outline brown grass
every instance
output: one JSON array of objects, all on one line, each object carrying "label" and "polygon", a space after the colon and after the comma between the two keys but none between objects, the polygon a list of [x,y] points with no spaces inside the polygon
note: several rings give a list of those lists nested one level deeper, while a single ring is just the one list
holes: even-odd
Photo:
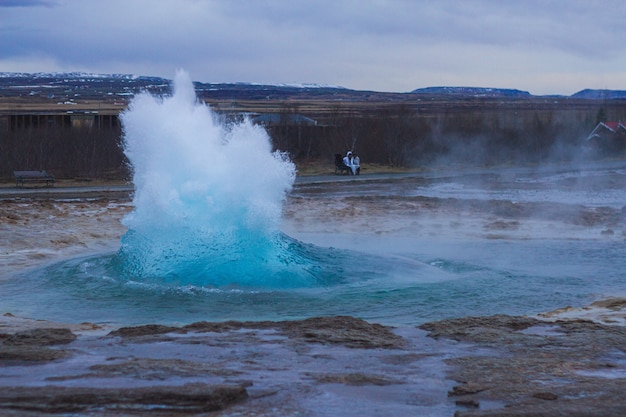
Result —
[{"label": "brown grass", "polygon": [[[335,171],[334,163],[325,161],[314,160],[310,161],[295,162],[298,176],[309,176],[330,175],[334,175]],[[417,170],[406,168],[370,163],[361,163],[361,174],[394,173],[414,172]]]}]

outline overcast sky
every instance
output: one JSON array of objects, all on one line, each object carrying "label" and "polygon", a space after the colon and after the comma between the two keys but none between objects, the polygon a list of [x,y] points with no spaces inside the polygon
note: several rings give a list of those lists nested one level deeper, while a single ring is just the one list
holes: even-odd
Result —
[{"label": "overcast sky", "polygon": [[80,71],[99,73],[126,73],[173,78],[177,69],[185,69],[194,80],[205,82],[316,83],[365,90],[404,92],[428,86],[468,86],[514,88],[537,94],[572,94],[585,88],[626,90],[626,1],[620,0],[232,0],[0,0],[0,71],[37,72]]}]

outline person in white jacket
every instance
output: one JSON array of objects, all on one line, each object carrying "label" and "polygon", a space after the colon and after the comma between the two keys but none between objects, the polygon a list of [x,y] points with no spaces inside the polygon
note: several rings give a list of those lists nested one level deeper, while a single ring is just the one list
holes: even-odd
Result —
[{"label": "person in white jacket", "polygon": [[360,174],[360,159],[358,155],[354,154],[353,153],[352,164],[354,171],[355,174],[358,175]]},{"label": "person in white jacket", "polygon": [[348,151],[346,155],[343,159],[343,163],[348,167],[349,167],[352,175],[359,175],[360,173],[360,158],[356,155],[355,155],[350,151]]},{"label": "person in white jacket", "polygon": [[350,168],[350,171],[351,175],[356,175],[356,168],[354,167],[352,153],[351,151],[348,151],[346,155],[343,159],[343,163]]}]

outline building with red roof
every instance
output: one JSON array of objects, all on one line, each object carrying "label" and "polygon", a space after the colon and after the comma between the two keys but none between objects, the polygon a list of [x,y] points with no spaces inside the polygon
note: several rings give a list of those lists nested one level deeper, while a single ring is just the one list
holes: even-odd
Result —
[{"label": "building with red roof", "polygon": [[585,143],[588,146],[594,148],[601,153],[608,154],[620,153],[626,151],[626,124],[620,121],[608,121],[599,123],[586,138]]}]

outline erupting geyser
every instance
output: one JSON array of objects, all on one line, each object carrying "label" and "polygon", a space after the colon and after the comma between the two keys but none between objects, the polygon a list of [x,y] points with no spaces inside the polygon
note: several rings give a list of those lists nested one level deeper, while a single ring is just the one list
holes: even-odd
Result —
[{"label": "erupting geyser", "polygon": [[187,73],[180,71],[176,74],[172,96],[160,98],[143,93],[133,99],[128,109],[121,116],[124,134],[124,150],[133,167],[134,197],[134,210],[122,221],[128,229],[117,257],[124,274],[134,280],[184,285],[217,286],[301,286],[293,267],[300,270],[302,261],[292,249],[299,244],[281,234],[278,228],[284,199],[291,188],[295,177],[295,167],[284,154],[272,150],[270,140],[264,129],[253,125],[248,120],[230,124],[224,122],[204,104],[197,100],[193,85]]}]

